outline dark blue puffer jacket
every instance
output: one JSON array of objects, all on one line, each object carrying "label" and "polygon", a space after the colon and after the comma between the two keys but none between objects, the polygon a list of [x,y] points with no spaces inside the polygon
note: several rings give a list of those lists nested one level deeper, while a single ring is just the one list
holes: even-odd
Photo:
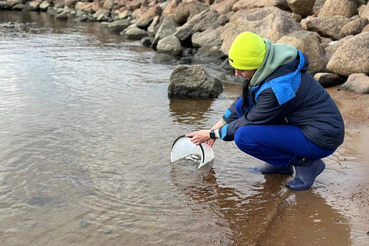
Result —
[{"label": "dark blue puffer jacket", "polygon": [[249,125],[278,124],[284,124],[298,126],[307,138],[316,144],[324,148],[332,149],[337,147],[343,143],[344,137],[344,125],[342,117],[338,108],[328,93],[308,72],[308,59],[305,54],[298,52],[297,59],[287,64],[280,67],[270,75],[260,84],[250,90],[249,102],[251,103],[250,107],[246,109],[244,114],[238,116],[236,110],[236,104],[240,97],[228,108],[222,118],[226,125],[219,129],[220,138],[226,141],[234,140],[234,133],[241,127]]}]

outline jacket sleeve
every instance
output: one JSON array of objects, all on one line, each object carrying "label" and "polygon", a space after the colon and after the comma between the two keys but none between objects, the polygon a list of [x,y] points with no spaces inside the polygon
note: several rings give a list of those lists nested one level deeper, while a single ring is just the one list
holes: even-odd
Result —
[{"label": "jacket sleeve", "polygon": [[222,117],[222,121],[225,125],[228,124],[233,121],[238,119],[238,117],[236,109],[236,105],[237,101],[241,99],[242,97],[243,96],[238,96],[238,97],[232,104],[228,109],[227,107],[227,109]]},{"label": "jacket sleeve", "polygon": [[253,106],[250,110],[237,119],[232,121],[228,124],[220,128],[219,129],[219,137],[223,140],[230,141],[234,140],[234,135],[237,130],[241,127],[249,125],[277,124],[286,123],[285,116],[294,110],[296,106],[293,99],[281,105],[280,106],[275,95],[271,89],[267,89],[260,93],[258,100],[258,103]]}]

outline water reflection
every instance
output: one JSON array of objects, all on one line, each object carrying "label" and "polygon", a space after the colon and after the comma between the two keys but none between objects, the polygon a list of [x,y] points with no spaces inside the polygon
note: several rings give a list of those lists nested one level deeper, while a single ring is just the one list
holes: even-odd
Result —
[{"label": "water reflection", "polygon": [[212,103],[215,99],[182,99],[170,98],[169,109],[174,122],[185,124],[194,125],[201,124],[201,122],[207,122],[208,118],[208,114],[211,112],[210,108]]},{"label": "water reflection", "polygon": [[279,207],[284,201],[290,192],[284,186],[290,176],[283,175],[265,175],[265,181],[255,183],[251,190],[246,191],[246,194],[241,194],[244,192],[236,189],[218,184],[215,171],[211,165],[205,166],[199,170],[195,170],[193,163],[187,160],[184,160],[173,163],[171,174],[172,182],[177,186],[196,203],[201,205],[210,210],[217,216],[225,220],[227,227],[231,229],[232,233],[231,239],[235,245],[252,245],[263,234],[267,224],[275,217]]}]

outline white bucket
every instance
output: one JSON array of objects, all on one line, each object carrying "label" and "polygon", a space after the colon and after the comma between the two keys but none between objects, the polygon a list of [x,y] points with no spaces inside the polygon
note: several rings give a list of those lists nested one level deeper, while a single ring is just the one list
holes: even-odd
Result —
[{"label": "white bucket", "polygon": [[194,156],[199,156],[200,160],[200,162],[197,168],[200,168],[210,162],[214,159],[214,153],[211,146],[208,145],[204,143],[197,145],[193,144],[188,137],[184,136],[179,136],[174,142],[172,146],[171,155],[171,160],[172,164],[173,162],[185,157],[196,155]]}]

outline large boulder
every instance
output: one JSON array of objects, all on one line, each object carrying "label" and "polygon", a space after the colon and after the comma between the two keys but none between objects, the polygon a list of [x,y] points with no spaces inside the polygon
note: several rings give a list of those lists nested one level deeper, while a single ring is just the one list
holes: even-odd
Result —
[{"label": "large boulder", "polygon": [[338,48],[342,46],[347,40],[353,37],[351,34],[350,36],[346,36],[346,37],[341,39],[337,41],[333,41],[328,43],[326,47],[324,48],[325,54],[326,59],[329,61]]},{"label": "large boulder", "polygon": [[338,0],[340,1],[334,0],[326,0],[323,7],[320,11],[318,15],[320,17],[325,17],[338,15],[343,16],[349,18],[357,14],[357,6],[356,1],[352,0]]},{"label": "large boulder", "polygon": [[359,74],[354,74],[350,75],[347,81],[341,86],[339,90],[343,90],[357,93],[364,94],[369,94],[369,78],[367,74],[361,73],[357,73]]},{"label": "large boulder", "polygon": [[303,17],[305,17],[310,15],[313,13],[313,9],[315,1],[316,0],[287,0],[287,3],[293,13],[300,15]]},{"label": "large boulder", "polygon": [[103,4],[102,8],[110,11],[114,8],[115,4],[114,5],[114,0],[105,0],[104,4]]},{"label": "large boulder", "polygon": [[167,15],[162,17],[161,22],[157,31],[153,42],[153,46],[155,47],[158,42],[165,37],[173,35],[177,30],[178,25],[173,18],[173,16],[171,15]]},{"label": "large boulder", "polygon": [[340,32],[343,27],[344,26],[350,22],[350,19],[349,19],[345,17],[336,15],[337,16],[321,17],[317,17],[315,18],[310,16],[302,21],[301,24],[302,25],[304,29],[311,31],[316,32],[322,36],[331,38],[334,40],[338,40],[342,37],[340,37]]},{"label": "large boulder", "polygon": [[369,4],[365,5],[367,6],[362,6],[359,10],[359,15],[360,17],[364,17],[368,19],[369,21]]},{"label": "large boulder", "polygon": [[360,17],[348,23],[344,26],[342,28],[340,32],[340,37],[343,38],[350,35],[355,35],[361,33],[362,30],[369,24],[369,20],[368,19],[364,17]]},{"label": "large boulder", "polygon": [[200,31],[204,31],[210,29],[215,29],[219,27],[224,25],[226,20],[217,12],[213,10],[205,10],[198,14],[185,24],[181,27],[178,30],[174,35],[178,37],[180,39],[179,40],[183,41],[194,33]]},{"label": "large boulder", "polygon": [[163,15],[169,15],[174,14],[176,9],[181,2],[181,0],[173,0],[167,5],[166,6],[163,10],[162,16]]},{"label": "large boulder", "polygon": [[168,88],[168,96],[172,98],[214,98],[218,96],[223,91],[223,87],[221,81],[216,78],[212,77],[201,65],[196,65],[189,67],[180,65],[172,73],[170,79],[170,84]]},{"label": "large boulder", "polygon": [[289,15],[285,12],[275,7],[265,7],[267,8],[262,8],[247,10],[241,10],[235,13],[230,19],[228,23],[224,26],[221,37],[223,41],[222,48],[222,52],[227,55],[233,41],[237,35],[241,33],[246,31],[250,31],[256,33],[262,37],[267,38],[273,42],[277,41],[284,36],[290,33],[297,31],[303,30],[301,26]]},{"label": "large boulder", "polygon": [[220,37],[222,29],[222,27],[218,27],[220,28],[206,30],[203,32],[197,32],[192,35],[191,40],[194,48],[195,47],[196,48],[208,46],[221,46],[222,42],[221,38]]},{"label": "large boulder", "polygon": [[218,27],[217,29],[210,29],[203,32],[197,32],[192,35],[191,39],[193,47],[198,48],[198,50],[195,55],[195,57],[199,57],[203,58],[203,57],[212,59],[217,58],[221,58],[225,57],[221,50],[222,42],[221,38],[220,38],[222,30],[222,27]]},{"label": "large boulder", "polygon": [[137,27],[144,29],[148,29],[146,28],[152,23],[153,19],[157,16],[161,16],[162,12],[161,6],[157,5],[156,6],[151,8],[142,15],[137,21]]},{"label": "large boulder", "polygon": [[185,24],[190,14],[190,12],[191,4],[189,3],[182,2],[180,3],[179,3],[176,9],[175,9],[173,17],[176,22],[178,25],[182,25]]},{"label": "large boulder", "polygon": [[210,8],[213,10],[214,10],[221,14],[227,14],[227,13],[232,11],[232,8],[235,3],[239,1],[240,0],[228,0],[226,1],[222,1],[218,3],[213,4]]},{"label": "large boulder", "polygon": [[286,0],[241,0],[234,4],[234,5],[232,9],[234,11],[236,11],[244,9],[251,9],[269,7],[276,7],[283,10],[288,10],[289,8],[288,4],[287,4]]},{"label": "large boulder", "polygon": [[313,74],[324,71],[327,64],[327,61],[324,55],[324,52],[321,46],[318,38],[316,34],[312,32],[304,31],[299,31],[286,35],[276,42],[278,43],[283,43],[291,45],[295,47],[299,50],[307,54],[310,63],[309,66],[309,73]]},{"label": "large boulder", "polygon": [[331,72],[339,74],[343,76],[348,76],[354,73],[364,73],[369,74],[369,32],[364,32],[351,38],[347,41],[340,47],[335,52],[330,60],[327,65],[327,70]]}]

